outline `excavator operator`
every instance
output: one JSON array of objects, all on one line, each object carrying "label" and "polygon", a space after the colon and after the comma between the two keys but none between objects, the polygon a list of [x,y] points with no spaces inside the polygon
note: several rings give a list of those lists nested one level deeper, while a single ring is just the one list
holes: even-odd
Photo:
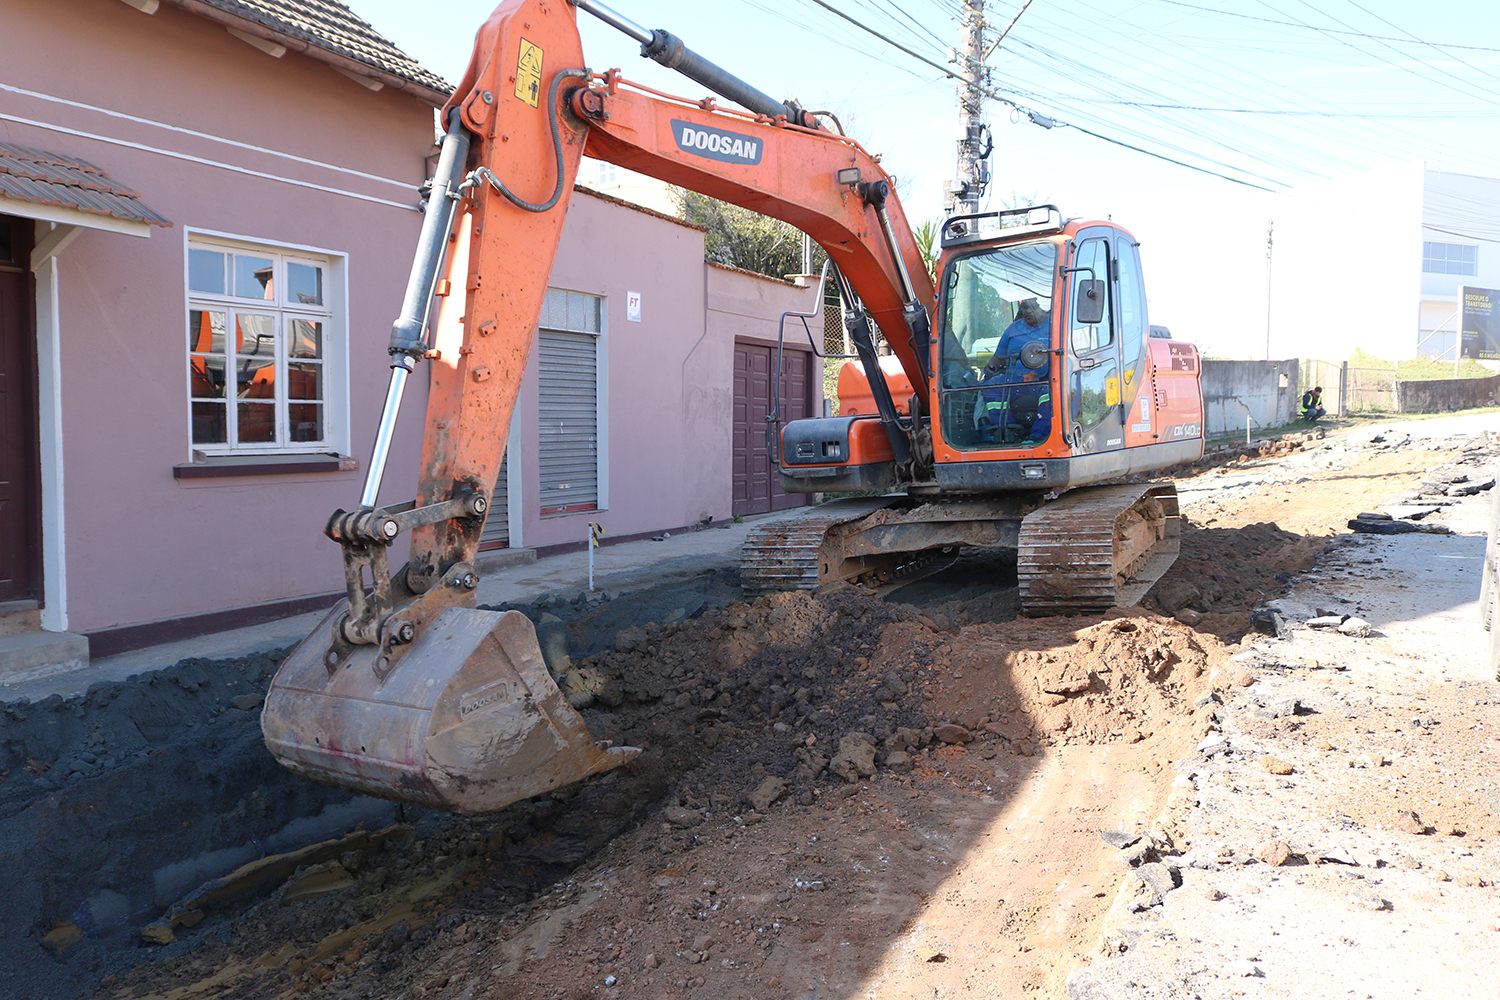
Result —
[{"label": "excavator operator", "polygon": [[1049,364],[1038,370],[1029,369],[1021,361],[1022,350],[1029,344],[1039,344],[1044,350],[1050,346],[1050,314],[1035,297],[1021,300],[1016,318],[1004,331],[989,362],[984,369],[981,394],[984,401],[986,432],[999,442],[1038,441],[1046,439],[1050,433],[1051,401],[1048,386]]}]

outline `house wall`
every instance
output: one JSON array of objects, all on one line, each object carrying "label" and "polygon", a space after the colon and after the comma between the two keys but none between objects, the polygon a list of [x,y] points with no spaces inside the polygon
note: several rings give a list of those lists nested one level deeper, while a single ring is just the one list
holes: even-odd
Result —
[{"label": "house wall", "polygon": [[[537,359],[533,352],[519,401],[512,467],[522,475],[521,545],[538,548],[585,541],[590,520],[600,523],[608,538],[689,525],[709,516],[720,520],[729,517],[730,471],[728,448],[732,358],[729,349],[704,333],[703,233],[700,229],[579,190],[574,190],[550,286],[605,297],[606,417],[601,422],[601,476],[607,477],[607,510],[542,517],[538,484]],[[640,322],[627,320],[627,292],[641,293]]]},{"label": "house wall", "polygon": [[1271,354],[1343,361],[1358,347],[1389,360],[1404,360],[1415,355],[1421,290],[1423,163],[1411,163],[1304,186],[1289,194],[1276,210],[1271,303]]},{"label": "house wall", "polygon": [[[350,451],[366,463],[387,380],[385,341],[399,305],[421,216],[414,208],[432,139],[431,108],[396,91],[371,92],[315,60],[290,52],[278,60],[230,36],[223,28],[165,3],[149,17],[117,0],[74,0],[63,11],[51,0],[0,0],[0,57],[5,83],[43,96],[0,91],[0,140],[78,156],[107,170],[175,224],[144,239],[93,231],[81,234],[60,256],[61,362],[69,628],[88,631],[343,589],[339,552],[320,532],[328,512],[357,502],[363,471],[175,480],[172,467],[191,460],[187,407],[185,254],[190,227],[279,244],[296,244],[347,254]],[[408,419],[397,435],[383,500],[405,499],[415,476],[421,422]],[[404,412],[421,414],[426,390],[414,384]]]}]

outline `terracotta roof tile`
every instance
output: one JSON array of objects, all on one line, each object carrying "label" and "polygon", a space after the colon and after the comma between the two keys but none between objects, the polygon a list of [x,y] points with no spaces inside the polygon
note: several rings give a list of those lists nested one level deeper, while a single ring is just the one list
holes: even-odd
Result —
[{"label": "terracotta roof tile", "polygon": [[0,197],[28,203],[50,205],[125,220],[169,227],[172,223],[145,205],[137,193],[114,182],[107,171],[83,160],[0,141]]},{"label": "terracotta roof tile", "polygon": [[442,94],[451,93],[453,86],[403,52],[345,5],[335,0],[200,0],[206,5],[383,71]]}]

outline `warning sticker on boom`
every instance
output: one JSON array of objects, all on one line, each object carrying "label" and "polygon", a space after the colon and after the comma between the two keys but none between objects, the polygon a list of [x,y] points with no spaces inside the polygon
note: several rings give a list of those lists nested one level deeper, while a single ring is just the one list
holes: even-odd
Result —
[{"label": "warning sticker on boom", "polygon": [[543,63],[543,49],[522,38],[521,42],[517,66],[515,95],[534,108],[538,107]]}]

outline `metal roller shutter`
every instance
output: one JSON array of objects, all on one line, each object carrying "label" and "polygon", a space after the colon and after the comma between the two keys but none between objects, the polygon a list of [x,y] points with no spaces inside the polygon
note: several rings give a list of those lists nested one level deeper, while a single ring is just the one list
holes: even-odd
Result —
[{"label": "metal roller shutter", "polygon": [[591,334],[542,329],[539,335],[539,480],[541,513],[545,515],[598,509],[597,338]]},{"label": "metal roller shutter", "polygon": [[503,458],[483,528],[480,543],[480,550],[506,548],[510,546],[508,516],[508,468],[509,452]]}]

